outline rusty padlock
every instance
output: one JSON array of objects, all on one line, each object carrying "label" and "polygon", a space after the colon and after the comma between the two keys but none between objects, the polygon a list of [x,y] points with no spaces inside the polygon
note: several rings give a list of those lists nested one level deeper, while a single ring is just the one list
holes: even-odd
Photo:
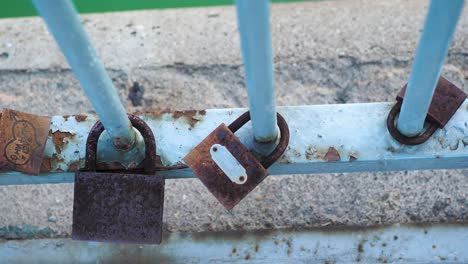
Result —
[{"label": "rusty padlock", "polygon": [[0,168],[13,170],[33,175],[38,175],[40,171],[43,155],[49,133],[51,117],[39,116],[5,108],[0,115],[0,148],[2,152],[0,156]]},{"label": "rusty padlock", "polygon": [[129,170],[120,173],[110,172],[96,172],[97,152],[97,144],[99,137],[105,129],[99,120],[93,127],[87,139],[86,152],[86,164],[85,171],[78,172],[75,176],[72,234],[72,239],[113,242],[159,244],[161,240],[164,197],[164,176],[155,176],[156,160],[156,145],[153,133],[144,121],[133,115],[128,115],[132,124],[141,134],[145,142],[144,174],[130,174]]},{"label": "rusty padlock", "polygon": [[387,127],[390,134],[393,138],[402,144],[409,145],[413,145],[422,144],[430,138],[438,128],[443,128],[455,113],[467,97],[465,92],[443,77],[440,77],[438,82],[427,114],[426,121],[429,126],[421,134],[414,137],[408,137],[399,132],[396,126],[396,120],[401,108],[407,85],[404,86],[397,96],[397,102],[388,114],[387,123]]},{"label": "rusty padlock", "polygon": [[271,154],[259,160],[246,148],[234,134],[239,129],[250,120],[250,113],[246,112],[231,124],[227,128],[224,123],[219,126],[188,154],[184,158],[184,160],[206,187],[226,209],[230,210],[244,198],[250,192],[267,177],[268,173],[266,169],[270,166],[283,154],[287,147],[289,142],[289,129],[287,124],[283,117],[278,113],[277,115],[278,125],[280,132],[280,141]]}]

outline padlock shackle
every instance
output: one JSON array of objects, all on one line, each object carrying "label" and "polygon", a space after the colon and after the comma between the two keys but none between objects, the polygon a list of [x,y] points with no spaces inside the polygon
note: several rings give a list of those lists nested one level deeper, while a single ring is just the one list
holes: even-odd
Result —
[{"label": "padlock shackle", "polygon": [[[269,167],[280,158],[285,151],[289,143],[290,136],[289,129],[287,123],[281,114],[277,113],[277,124],[279,128],[280,132],[279,137],[280,135],[280,140],[278,144],[274,150],[268,155],[261,158],[260,162],[265,169]],[[228,128],[234,133],[247,123],[250,119],[250,111],[247,111],[230,124]]]},{"label": "padlock shackle", "polygon": [[397,119],[399,115],[402,105],[402,101],[397,101],[397,103],[393,106],[388,115],[387,120],[387,127],[390,134],[395,140],[402,144],[407,145],[418,145],[423,143],[427,141],[435,132],[440,126],[434,121],[430,121],[428,117],[425,121],[429,123],[429,126],[424,132],[419,135],[413,137],[409,137],[401,133],[398,129],[396,125]]},{"label": "padlock shackle", "polygon": [[[144,170],[145,174],[155,174],[157,161],[156,160],[156,144],[155,140],[154,135],[151,129],[146,123],[145,121],[135,115],[127,114],[130,121],[133,127],[139,131],[144,140],[145,145],[145,149]],[[97,121],[95,125],[92,127],[87,139],[86,146],[86,157],[85,166],[86,170],[93,171],[97,171],[97,146],[100,135],[104,132],[105,129],[101,122],[102,121]]]}]

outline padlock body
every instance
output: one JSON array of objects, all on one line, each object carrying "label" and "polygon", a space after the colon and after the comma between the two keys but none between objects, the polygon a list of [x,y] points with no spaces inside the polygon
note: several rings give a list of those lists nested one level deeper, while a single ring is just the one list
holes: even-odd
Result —
[{"label": "padlock body", "polygon": [[[426,120],[432,122],[436,123],[440,128],[444,127],[467,97],[466,93],[462,90],[446,79],[442,77],[440,77],[433,96],[428,112]],[[406,91],[407,86],[406,84],[397,96],[397,101],[402,102]]]},{"label": "padlock body", "polygon": [[90,172],[80,172],[75,174],[72,238],[78,240],[86,240],[110,242],[139,243],[157,244],[161,243],[164,196],[164,177],[151,175],[106,173]]},{"label": "padlock body", "polygon": [[[266,178],[268,174],[266,170],[261,164],[253,155],[225,125],[221,124],[185,157],[184,160],[206,187],[226,209],[230,210],[260,183]],[[230,152],[242,166],[245,170],[247,175],[247,180],[242,184],[235,183],[225,174],[212,158],[210,152],[210,148],[215,144],[219,144],[227,148]]]}]

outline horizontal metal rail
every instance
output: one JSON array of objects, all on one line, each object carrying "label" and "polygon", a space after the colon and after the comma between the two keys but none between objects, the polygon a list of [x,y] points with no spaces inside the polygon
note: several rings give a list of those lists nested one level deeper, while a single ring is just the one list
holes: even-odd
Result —
[{"label": "horizontal metal rail", "polygon": [[454,35],[456,26],[463,8],[464,0],[453,0],[449,1],[443,0],[432,0],[426,20],[423,32],[417,50],[408,84],[397,125],[400,132],[407,136],[417,136],[423,129],[426,117],[441,71],[444,62]]},{"label": "horizontal metal rail", "polygon": [[[404,170],[468,168],[468,101],[466,101],[443,129],[439,129],[426,143],[414,146],[407,146],[397,143],[388,133],[386,123],[388,113],[394,103],[377,103],[281,107],[277,108],[288,123],[291,136],[289,146],[285,153],[269,170],[270,175],[316,173]],[[56,116],[52,118],[51,131],[46,146],[42,169],[44,173],[39,176],[29,176],[14,172],[5,172],[0,174],[0,185],[31,184],[73,182],[74,176],[73,172],[84,166],[85,142],[90,129],[96,121],[96,115],[79,116]],[[152,129],[156,138],[157,152],[164,166],[181,165],[183,157],[221,123],[229,124],[245,111],[245,109],[219,109],[217,110],[174,112],[164,112],[140,114]],[[110,141],[104,134],[98,145],[99,168],[107,169],[136,166],[143,158],[143,147],[140,139],[134,149],[128,153],[117,152]],[[254,145],[250,122],[236,133],[242,142],[250,149]],[[169,178],[184,178],[195,177],[191,170],[186,169],[157,172]]]},{"label": "horizontal metal rail", "polygon": [[135,133],[128,118],[115,88],[104,67],[81,24],[79,17],[71,0],[33,0],[34,4],[56,40],[69,64],[106,129],[106,132],[111,135],[114,145],[121,150],[128,150],[133,147],[135,140]]}]

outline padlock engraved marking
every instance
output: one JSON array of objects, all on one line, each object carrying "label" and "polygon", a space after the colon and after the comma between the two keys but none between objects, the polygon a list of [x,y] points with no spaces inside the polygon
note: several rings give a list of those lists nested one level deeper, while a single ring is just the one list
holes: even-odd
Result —
[{"label": "padlock engraved marking", "polygon": [[231,153],[227,148],[219,144],[215,144],[211,146],[210,151],[211,157],[213,160],[220,168],[232,182],[239,184],[244,184],[247,180],[247,174],[245,169],[239,162]]},{"label": "padlock engraved marking", "polygon": [[2,114],[0,124],[0,148],[2,152],[0,156],[0,163],[1,167],[33,175],[38,175],[40,171],[43,155],[50,127],[50,117],[39,116],[4,108]]}]

